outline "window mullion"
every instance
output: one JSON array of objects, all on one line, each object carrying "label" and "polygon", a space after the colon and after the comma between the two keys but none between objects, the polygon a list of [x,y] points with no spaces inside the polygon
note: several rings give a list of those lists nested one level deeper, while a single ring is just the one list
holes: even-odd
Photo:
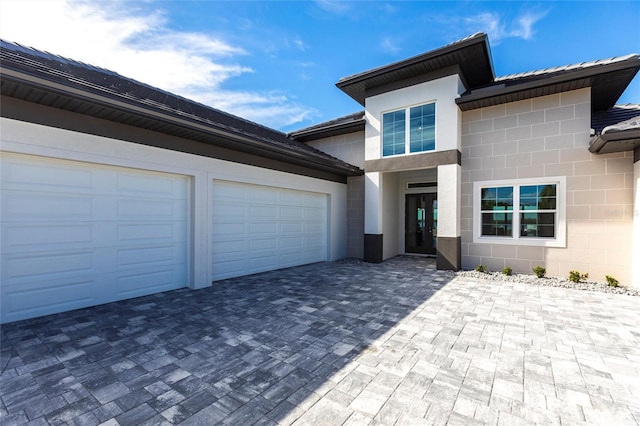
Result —
[{"label": "window mullion", "polygon": [[404,113],[405,111],[405,154],[411,154],[410,148],[411,146],[411,135],[410,128],[411,130],[411,125],[410,121],[411,119],[409,111],[410,111],[410,108],[405,108]]},{"label": "window mullion", "polygon": [[513,185],[513,217],[512,236],[515,240],[520,238],[520,194],[519,185]]}]

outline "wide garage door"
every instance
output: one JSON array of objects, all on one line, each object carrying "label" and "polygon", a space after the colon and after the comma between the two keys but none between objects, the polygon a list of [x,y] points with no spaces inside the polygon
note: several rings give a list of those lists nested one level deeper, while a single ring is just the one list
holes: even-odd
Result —
[{"label": "wide garage door", "polygon": [[186,286],[188,282],[187,259],[188,178],[184,176],[31,156],[2,154],[1,210],[1,311],[2,322],[18,320],[145,295]]},{"label": "wide garage door", "polygon": [[212,211],[213,229],[213,280],[217,280],[254,273],[327,260],[327,196],[323,194],[265,186],[214,180],[213,185],[213,207]]}]

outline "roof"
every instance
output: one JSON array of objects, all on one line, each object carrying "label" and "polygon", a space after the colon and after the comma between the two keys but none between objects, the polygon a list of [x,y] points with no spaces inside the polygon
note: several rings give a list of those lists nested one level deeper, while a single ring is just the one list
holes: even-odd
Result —
[{"label": "roof", "polygon": [[606,110],[592,113],[591,124],[596,134],[601,134],[606,127],[615,126],[620,123],[627,121],[640,116],[640,104],[624,104],[620,105],[616,105]]},{"label": "roof", "polygon": [[[477,33],[443,47],[405,60],[380,67],[340,79],[335,85],[363,106],[366,97],[409,86],[429,79],[441,77],[437,72],[458,72],[467,90],[455,101],[462,111],[474,109],[589,87],[592,89],[592,111],[611,109],[640,69],[640,56],[636,54],[531,71],[495,77],[487,34]],[[450,67],[458,67],[457,71]]]},{"label": "roof", "polygon": [[637,53],[624,56],[550,68],[497,77],[491,84],[474,88],[470,88],[455,101],[463,111],[536,97],[589,87],[592,91],[592,111],[605,110],[612,107],[635,76],[640,68],[640,57]]},{"label": "roof", "polygon": [[590,142],[589,151],[597,154],[601,154],[634,150],[640,147],[640,105],[636,104],[628,104],[626,105],[618,105],[608,110],[597,113],[592,116],[592,124],[596,133]]},{"label": "roof", "polygon": [[477,33],[445,46],[411,58],[340,79],[335,85],[363,106],[368,91],[382,88],[397,81],[406,80],[410,81],[426,74],[452,67],[459,67],[462,79],[467,87],[475,87],[493,82],[494,74],[487,34]]},{"label": "roof", "polygon": [[365,125],[364,111],[360,111],[348,115],[289,133],[289,136],[301,142],[303,142],[333,136],[361,131],[364,131]]},{"label": "roof", "polygon": [[9,42],[0,39],[1,94],[8,96],[85,115],[142,128],[207,144],[212,147],[221,147],[319,170],[346,176],[362,174],[360,169],[295,140],[283,133],[123,76],[115,72]]}]

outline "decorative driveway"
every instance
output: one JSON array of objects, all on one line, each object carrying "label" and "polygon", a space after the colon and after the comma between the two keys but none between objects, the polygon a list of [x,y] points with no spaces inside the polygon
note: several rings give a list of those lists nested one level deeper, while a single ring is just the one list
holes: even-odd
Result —
[{"label": "decorative driveway", "polygon": [[217,424],[381,424],[385,425],[452,424],[579,424],[640,425],[640,298],[559,288],[476,280],[433,269],[432,259],[398,257],[377,265],[348,262],[322,263],[223,281],[203,290],[180,290],[1,326],[0,424],[134,425],[141,424]]}]

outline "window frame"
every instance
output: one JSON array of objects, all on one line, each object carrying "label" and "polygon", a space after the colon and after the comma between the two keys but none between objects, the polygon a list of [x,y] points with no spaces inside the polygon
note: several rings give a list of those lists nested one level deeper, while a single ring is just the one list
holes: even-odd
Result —
[{"label": "window frame", "polygon": [[[514,179],[505,180],[477,181],[473,183],[472,205],[473,209],[472,227],[473,231],[473,243],[480,244],[495,244],[552,247],[566,247],[566,176],[561,176],[553,177]],[[539,211],[521,209],[520,202],[520,187],[533,185],[556,185],[556,207],[554,211],[556,220],[555,229],[555,237],[533,237],[520,235],[520,213],[530,213]],[[482,236],[482,210],[481,208],[482,198],[481,192],[483,188],[494,188],[497,187],[513,187],[513,208],[510,212],[512,213],[512,236]]]},{"label": "window frame", "polygon": [[[380,158],[387,158],[408,155],[414,155],[429,152],[433,152],[437,150],[437,102],[434,100],[426,102],[381,112],[380,121]],[[434,118],[433,129],[433,149],[413,152],[411,150],[411,109],[427,106],[428,105],[433,105],[434,112],[433,113]],[[388,114],[400,112],[400,111],[404,111],[404,152],[402,153],[385,155],[385,150],[384,139],[385,135],[384,131],[385,123],[384,117]]]}]

